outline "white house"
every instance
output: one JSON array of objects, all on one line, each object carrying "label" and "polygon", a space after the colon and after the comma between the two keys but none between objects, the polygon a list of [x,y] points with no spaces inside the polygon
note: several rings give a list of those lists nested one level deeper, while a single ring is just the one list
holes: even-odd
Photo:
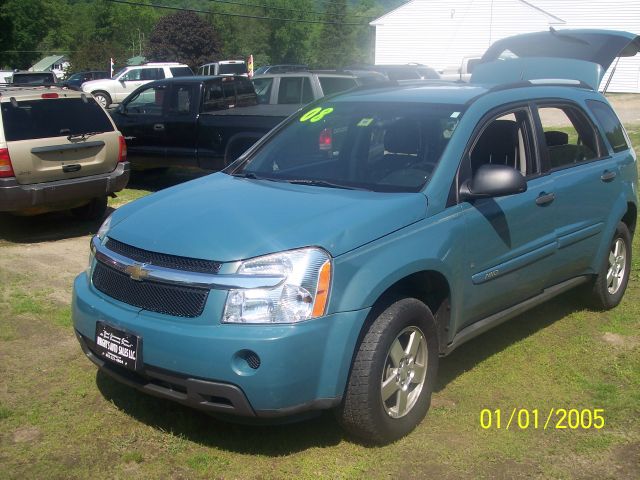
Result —
[{"label": "white house", "polygon": [[[596,28],[622,30],[640,34],[640,0],[412,0],[370,23],[375,29],[375,64],[403,64],[413,62],[421,63],[440,69],[459,65],[464,57],[481,55],[491,43],[499,39],[516,34],[547,30],[551,27],[559,30],[570,28]],[[631,92],[640,93],[640,56],[620,58],[608,89],[612,92]],[[604,77],[603,86],[608,79],[615,62]]]}]

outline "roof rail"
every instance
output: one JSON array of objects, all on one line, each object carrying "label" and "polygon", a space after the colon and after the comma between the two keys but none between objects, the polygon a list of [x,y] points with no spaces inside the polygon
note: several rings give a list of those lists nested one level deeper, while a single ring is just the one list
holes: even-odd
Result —
[{"label": "roof rail", "polygon": [[488,92],[493,92],[518,88],[537,86],[552,86],[573,87],[592,90],[590,86],[584,82],[579,80],[565,79],[533,79],[531,80],[523,80],[515,82],[503,84],[498,84],[488,89]]}]

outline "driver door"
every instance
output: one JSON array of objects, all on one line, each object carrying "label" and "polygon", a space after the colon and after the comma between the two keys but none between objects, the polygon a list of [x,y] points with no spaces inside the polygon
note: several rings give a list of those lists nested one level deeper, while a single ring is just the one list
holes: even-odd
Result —
[{"label": "driver door", "polygon": [[133,69],[126,72],[118,78],[114,89],[114,93],[112,101],[115,103],[120,103],[130,94],[136,89],[146,83],[141,77],[142,69],[139,68]]},{"label": "driver door", "polygon": [[120,112],[114,116],[118,127],[125,137],[128,149],[128,159],[135,165],[161,166],[165,163],[166,149],[165,127],[163,122],[167,107],[168,86],[164,84],[150,86],[141,89],[123,103]]},{"label": "driver door", "polygon": [[527,180],[527,192],[493,198],[486,198],[459,202],[465,222],[466,264],[462,266],[465,280],[464,304],[466,323],[458,326],[458,330],[472,323],[516,304],[541,292],[545,285],[545,278],[552,269],[556,247],[554,228],[554,206],[550,196],[553,192],[553,182],[550,176],[540,176],[540,164],[533,139],[532,117],[528,104],[489,118],[480,128],[470,150],[462,161],[459,173],[459,185],[470,179],[480,166],[487,163],[507,165],[519,170]]}]

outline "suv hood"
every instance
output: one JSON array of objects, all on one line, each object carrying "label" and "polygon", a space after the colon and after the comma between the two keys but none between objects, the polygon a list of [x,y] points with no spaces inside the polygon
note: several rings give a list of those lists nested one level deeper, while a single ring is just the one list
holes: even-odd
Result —
[{"label": "suv hood", "polygon": [[229,262],[306,246],[320,246],[336,256],[358,247],[424,218],[426,214],[427,198],[421,193],[382,193],[299,185],[263,180],[236,178],[219,172],[154,194],[120,208],[113,215],[109,237],[146,250],[175,255]]},{"label": "suv hood", "polygon": [[485,53],[473,73],[471,83],[505,83],[524,80],[547,79],[557,79],[581,81],[596,90],[605,73],[617,56],[635,56],[640,49],[640,36],[633,33],[609,30],[587,29],[565,30],[558,31],[552,28],[548,31],[517,35],[494,42]]},{"label": "suv hood", "polygon": [[93,80],[82,83],[81,87],[84,92],[90,93],[95,90],[99,88],[108,88],[113,85],[115,79],[99,79],[97,80]]}]

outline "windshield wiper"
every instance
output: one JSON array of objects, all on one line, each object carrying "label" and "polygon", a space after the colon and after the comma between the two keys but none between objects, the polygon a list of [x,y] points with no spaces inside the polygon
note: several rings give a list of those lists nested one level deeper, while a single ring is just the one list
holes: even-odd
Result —
[{"label": "windshield wiper", "polygon": [[258,177],[255,173],[251,172],[242,172],[240,173],[235,173],[231,174],[231,176],[239,178],[258,179],[263,179],[262,177]]},{"label": "windshield wiper", "polygon": [[293,184],[297,184],[323,187],[344,189],[355,190],[368,190],[365,188],[357,187],[348,185],[340,184],[335,183],[324,180],[300,179],[282,179],[282,181]]},{"label": "windshield wiper", "polygon": [[[85,132],[87,133],[75,134],[70,134],[66,137],[69,141],[76,140],[81,139],[79,140],[84,140],[89,137],[99,134],[104,132]],[[60,133],[67,133],[63,131],[69,129],[64,129],[60,131],[62,132]]]}]

